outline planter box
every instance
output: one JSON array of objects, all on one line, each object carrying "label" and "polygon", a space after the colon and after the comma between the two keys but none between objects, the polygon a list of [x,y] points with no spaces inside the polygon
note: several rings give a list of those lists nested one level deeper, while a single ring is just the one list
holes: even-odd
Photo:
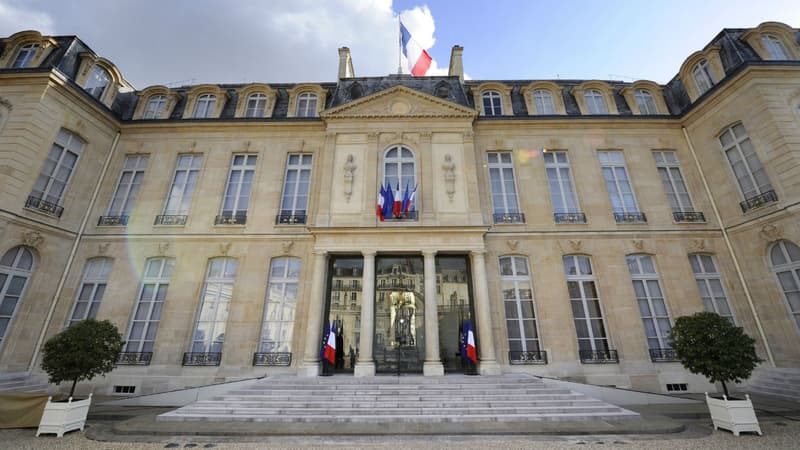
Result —
[{"label": "planter box", "polygon": [[746,400],[730,400],[725,396],[721,399],[711,398],[706,391],[706,400],[713,422],[715,430],[720,428],[730,430],[734,435],[739,436],[741,432],[755,432],[759,435],[762,435],[749,395],[745,394]]},{"label": "planter box", "polygon": [[52,397],[49,398],[44,410],[36,435],[37,436],[43,433],[53,433],[60,437],[66,432],[78,429],[83,430],[87,417],[92,395],[90,393],[89,398],[83,400],[73,401],[71,396],[67,402],[52,402]]}]

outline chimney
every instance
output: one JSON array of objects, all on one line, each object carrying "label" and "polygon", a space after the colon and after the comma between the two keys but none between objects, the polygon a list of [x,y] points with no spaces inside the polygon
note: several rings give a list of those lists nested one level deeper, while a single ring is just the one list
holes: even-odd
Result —
[{"label": "chimney", "polygon": [[464,79],[464,73],[462,59],[463,47],[458,45],[452,46],[448,75],[451,76],[458,76],[461,81],[465,80]]},{"label": "chimney", "polygon": [[351,78],[355,77],[354,73],[351,55],[349,47],[342,47],[338,49],[339,56],[338,79]]}]

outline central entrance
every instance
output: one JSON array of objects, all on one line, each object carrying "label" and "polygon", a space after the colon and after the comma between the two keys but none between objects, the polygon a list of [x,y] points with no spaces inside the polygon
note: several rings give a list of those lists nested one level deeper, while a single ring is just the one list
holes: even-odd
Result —
[{"label": "central entrance", "polygon": [[376,294],[375,299],[374,356],[376,373],[422,373],[425,356],[425,328],[424,317],[425,309],[424,286],[424,265],[422,256],[400,256],[382,257],[376,257],[375,270],[376,277],[375,284]]}]

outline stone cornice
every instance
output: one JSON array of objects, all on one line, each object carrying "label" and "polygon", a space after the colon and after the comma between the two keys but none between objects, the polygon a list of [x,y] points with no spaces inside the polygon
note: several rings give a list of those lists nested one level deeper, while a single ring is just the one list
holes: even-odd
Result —
[{"label": "stone cornice", "polygon": [[352,102],[322,111],[319,116],[325,120],[346,119],[371,119],[376,118],[385,119],[390,118],[401,119],[424,118],[453,118],[472,119],[478,115],[475,110],[402,86],[394,86],[394,87],[375,93]]}]

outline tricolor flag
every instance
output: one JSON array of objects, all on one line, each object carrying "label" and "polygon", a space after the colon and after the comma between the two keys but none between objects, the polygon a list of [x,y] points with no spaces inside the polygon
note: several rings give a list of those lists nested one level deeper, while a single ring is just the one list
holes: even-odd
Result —
[{"label": "tricolor flag", "polygon": [[403,210],[406,217],[408,217],[409,212],[415,196],[417,188],[416,185],[414,189],[409,195],[408,188],[407,184],[404,197]]},{"label": "tricolor flag", "polygon": [[389,182],[384,190],[383,206],[382,213],[382,217],[387,218],[391,218],[394,205],[394,198],[393,191]]},{"label": "tricolor flag", "polygon": [[424,76],[431,65],[432,59],[425,49],[421,47],[419,43],[412,37],[410,33],[400,20],[401,42],[402,52],[407,61],[407,68],[413,76]]},{"label": "tricolor flag", "polygon": [[[400,186],[398,180],[397,186],[396,193],[394,197],[393,214],[395,217],[399,217],[402,211],[403,207],[402,203],[404,198],[401,195],[401,191]],[[389,188],[391,189],[391,185]]]},{"label": "tricolor flag", "polygon": [[336,335],[335,324],[334,327],[331,327],[325,347],[324,358],[326,360],[332,364],[335,364],[336,356]]},{"label": "tricolor flag", "polygon": [[380,221],[384,221],[384,217],[383,213],[384,205],[385,190],[383,186],[384,185],[381,185],[380,190],[378,194],[376,212],[380,219]]},{"label": "tricolor flag", "polygon": [[329,322],[326,319],[324,326],[323,334],[322,339],[320,350],[320,360],[324,360],[325,358],[325,354],[327,341],[329,336],[330,330]]},{"label": "tricolor flag", "polygon": [[476,350],[475,341],[471,320],[467,320],[464,327],[464,333],[465,337],[464,350],[461,356],[469,360],[474,364],[477,364],[477,354]]}]

